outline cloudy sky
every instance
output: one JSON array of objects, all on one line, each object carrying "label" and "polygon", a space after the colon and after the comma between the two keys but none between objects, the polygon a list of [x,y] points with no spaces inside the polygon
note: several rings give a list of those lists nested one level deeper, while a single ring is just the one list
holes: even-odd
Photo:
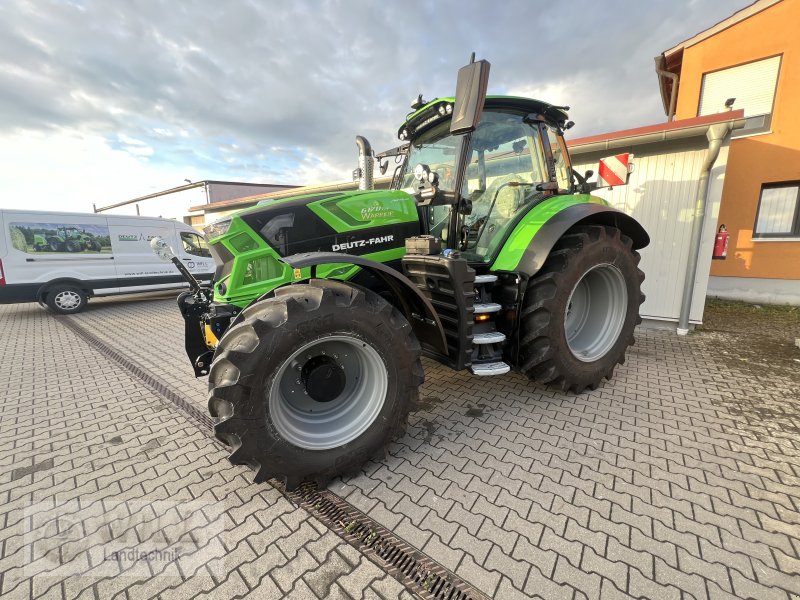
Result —
[{"label": "cloudy sky", "polygon": [[356,161],[355,134],[365,135],[377,150],[397,145],[394,135],[413,98],[422,91],[426,98],[453,94],[457,69],[467,62],[471,50],[492,63],[489,93],[525,95],[572,106],[573,137],[664,121],[652,57],[749,4],[751,0],[673,0],[459,1],[119,0],[4,0],[0,5],[0,207],[91,211],[93,202],[101,206],[202,179],[301,184],[348,179]]}]

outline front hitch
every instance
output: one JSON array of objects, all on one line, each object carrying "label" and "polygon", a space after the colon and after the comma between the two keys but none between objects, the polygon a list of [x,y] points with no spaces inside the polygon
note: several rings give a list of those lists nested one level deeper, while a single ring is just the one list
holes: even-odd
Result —
[{"label": "front hitch", "polygon": [[195,372],[195,378],[208,375],[214,352],[207,344],[204,332],[206,321],[206,316],[211,306],[212,290],[205,287],[201,287],[196,290],[181,293],[177,299],[179,309],[184,319],[185,331],[185,350]]},{"label": "front hitch", "polygon": [[190,286],[189,291],[183,292],[177,298],[178,306],[185,323],[185,349],[197,377],[208,375],[214,351],[207,343],[204,333],[208,313],[211,307],[213,296],[213,290],[209,287],[201,285],[176,256],[172,249],[163,238],[156,236],[150,240],[150,247],[157,257],[166,262],[171,262],[178,270]]}]

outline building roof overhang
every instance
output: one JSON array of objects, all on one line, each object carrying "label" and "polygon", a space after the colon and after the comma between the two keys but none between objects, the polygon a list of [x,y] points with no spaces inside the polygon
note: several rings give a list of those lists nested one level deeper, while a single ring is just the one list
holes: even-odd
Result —
[{"label": "building roof overhang", "polygon": [[715,114],[668,122],[574,139],[567,142],[571,154],[581,154],[594,151],[624,148],[649,143],[655,143],[705,135],[710,126],[732,121],[734,129],[744,126],[745,121],[743,109],[739,109]]},{"label": "building roof overhang", "polygon": [[[657,68],[680,76],[681,72],[684,50],[693,46],[767,9],[784,0],[756,0],[756,1],[723,20],[670,48],[656,58]],[[665,114],[669,116],[669,107],[672,88],[674,84],[672,79],[659,75],[659,86]]]}]

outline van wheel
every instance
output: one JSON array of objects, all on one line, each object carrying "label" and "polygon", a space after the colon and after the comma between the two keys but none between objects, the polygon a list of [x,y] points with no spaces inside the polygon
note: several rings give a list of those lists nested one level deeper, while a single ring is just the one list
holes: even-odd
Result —
[{"label": "van wheel", "polygon": [[73,286],[64,285],[51,288],[46,292],[45,303],[51,311],[57,314],[73,314],[82,311],[86,306],[88,299],[87,294],[82,290]]}]

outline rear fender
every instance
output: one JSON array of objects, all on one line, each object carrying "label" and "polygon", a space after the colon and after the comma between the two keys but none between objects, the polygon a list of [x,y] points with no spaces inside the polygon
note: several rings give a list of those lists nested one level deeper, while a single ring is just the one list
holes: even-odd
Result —
[{"label": "rear fender", "polygon": [[[316,266],[324,264],[354,264],[381,280],[398,300],[398,306],[410,324],[418,340],[431,346],[443,354],[447,355],[447,347],[443,327],[439,318],[431,303],[411,281],[401,273],[381,263],[357,256],[339,253],[313,252],[292,255],[281,259],[293,269],[311,268],[311,278],[315,277]],[[272,296],[272,291],[264,297]]]},{"label": "rear fender", "polygon": [[514,271],[530,277],[536,274],[542,267],[554,245],[571,228],[581,225],[602,225],[615,227],[632,240],[633,249],[639,249],[647,246],[650,241],[649,235],[636,219],[608,205],[593,202],[570,205],[557,212],[543,223],[538,229],[531,229],[532,236],[526,246],[514,248],[503,248],[490,270]]}]

